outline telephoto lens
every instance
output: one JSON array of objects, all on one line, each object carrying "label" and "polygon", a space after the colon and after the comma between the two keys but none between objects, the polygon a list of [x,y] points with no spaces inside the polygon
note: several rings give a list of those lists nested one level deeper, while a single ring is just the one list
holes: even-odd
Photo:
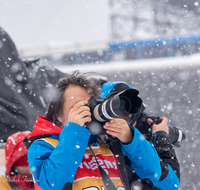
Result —
[{"label": "telephoto lens", "polygon": [[102,122],[109,121],[115,118],[121,118],[135,114],[139,112],[142,104],[142,99],[138,96],[139,92],[135,89],[127,89],[117,94],[113,97],[105,101],[104,101],[96,106],[93,111],[93,114],[96,120]]},{"label": "telephoto lens", "polygon": [[92,120],[91,122],[86,124],[86,126],[90,131],[93,134],[97,135],[101,135],[106,134],[106,130],[103,127],[106,121],[109,121],[116,118],[126,118],[130,119],[133,114],[138,114],[136,113],[141,112],[141,108],[143,109],[142,99],[138,96],[139,93],[140,92],[134,89],[127,89],[123,91],[118,93],[112,97],[111,97],[107,100],[104,101],[100,96],[94,96],[88,101],[88,105],[86,105],[90,108]]},{"label": "telephoto lens", "polygon": [[186,136],[185,133],[175,126],[169,124],[168,126],[169,130],[169,138],[172,144],[173,144],[178,147],[180,147],[180,142],[184,140]]},{"label": "telephoto lens", "polygon": [[[150,141],[151,139],[151,127],[148,123],[147,120],[148,118],[152,119],[155,124],[159,124],[161,121],[160,117],[152,116],[144,112],[137,118],[137,121],[136,128],[144,135],[146,139]],[[184,140],[186,137],[185,133],[180,129],[170,120],[169,119],[167,124],[169,129],[169,132],[168,136],[171,143],[175,146],[180,147],[180,142]],[[133,123],[130,119],[131,122],[128,124],[130,125],[134,124]]]}]

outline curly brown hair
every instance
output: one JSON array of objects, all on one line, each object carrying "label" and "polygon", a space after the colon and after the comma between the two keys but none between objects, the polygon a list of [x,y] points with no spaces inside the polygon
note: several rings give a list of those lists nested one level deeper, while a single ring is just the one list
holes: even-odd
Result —
[{"label": "curly brown hair", "polygon": [[98,86],[91,80],[90,81],[87,77],[93,73],[89,73],[91,72],[83,73],[81,74],[80,72],[76,70],[70,76],[66,77],[60,79],[57,84],[55,84],[54,88],[53,88],[50,96],[48,100],[48,105],[46,115],[47,120],[52,122],[58,126],[60,126],[62,125],[60,121],[56,117],[60,114],[62,114],[64,102],[64,93],[67,88],[71,85],[78,86],[85,88],[91,96],[99,95],[100,91]]}]

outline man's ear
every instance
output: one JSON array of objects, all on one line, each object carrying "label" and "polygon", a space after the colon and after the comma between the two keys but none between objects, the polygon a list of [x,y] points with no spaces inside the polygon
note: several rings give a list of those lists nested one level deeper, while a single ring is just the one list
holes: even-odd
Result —
[{"label": "man's ear", "polygon": [[63,123],[63,118],[61,113],[60,112],[57,116],[58,121],[61,123]]}]

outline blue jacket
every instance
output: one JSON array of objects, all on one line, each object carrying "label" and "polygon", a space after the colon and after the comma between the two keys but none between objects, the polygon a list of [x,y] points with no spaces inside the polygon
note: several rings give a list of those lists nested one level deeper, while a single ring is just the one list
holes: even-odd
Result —
[{"label": "blue jacket", "polygon": [[[73,183],[74,181],[77,169],[80,165],[86,150],[90,136],[91,135],[89,130],[83,127],[73,123],[67,123],[67,124],[60,133],[60,135],[50,135],[48,138],[52,140],[48,142],[47,138],[42,138],[36,141],[31,144],[28,150],[28,155],[29,165],[32,172],[35,180],[40,187],[45,190],[50,189],[56,189],[54,190],[62,189],[66,183]],[[169,171],[167,177],[161,181],[159,181],[162,172],[161,171],[160,160],[158,155],[154,146],[144,139],[143,135],[136,129],[134,129],[134,136],[133,140],[130,144],[126,145],[122,144],[122,148],[125,155],[127,155],[131,162],[131,167],[130,169],[135,171],[138,176],[142,179],[149,179],[155,186],[160,188],[164,190],[172,189],[178,189],[179,185],[179,181],[178,178],[169,165]],[[48,121],[43,118],[39,118],[37,124],[29,138],[30,139],[36,135],[35,130],[39,136],[37,129],[37,125],[42,135],[42,128],[44,125],[44,130],[47,130],[46,126],[48,126],[49,133],[51,131],[51,127],[47,123]],[[52,143],[54,140],[58,140],[57,144]]]}]

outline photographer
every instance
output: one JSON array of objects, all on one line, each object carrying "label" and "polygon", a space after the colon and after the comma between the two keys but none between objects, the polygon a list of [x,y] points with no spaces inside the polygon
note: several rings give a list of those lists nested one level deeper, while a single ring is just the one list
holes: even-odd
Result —
[{"label": "photographer", "polygon": [[[93,189],[113,189],[129,189],[126,180],[129,179],[130,189],[134,189],[134,182],[140,178],[141,184],[144,184],[143,189],[178,189],[179,185],[179,181],[177,176],[170,165],[168,165],[168,157],[159,159],[159,155],[156,150],[143,136],[133,124],[133,128],[129,126],[124,119],[117,118],[105,123],[104,128],[107,134],[116,137],[119,141],[124,155],[130,164],[127,164],[129,178],[123,178],[122,175],[126,169],[119,170],[120,161],[118,159],[119,155],[114,153],[115,149],[112,151],[106,143],[99,139],[98,135],[92,135],[85,124],[91,122],[92,118],[90,109],[87,105],[91,97],[99,94],[98,87],[89,80],[87,80],[87,75],[74,72],[71,76],[61,79],[56,85],[49,102],[46,117],[39,116],[36,121],[32,132],[23,140],[28,150],[28,158],[30,167],[38,186],[43,189],[78,189]],[[161,130],[161,134],[165,130],[167,119],[162,117],[162,122],[158,125],[153,125],[156,131],[158,126]],[[136,173],[137,177],[129,175],[129,172]],[[157,147],[157,139],[154,137],[155,145]],[[166,168],[165,173],[163,173],[163,166]],[[169,142],[166,138],[166,142],[171,146]],[[164,151],[169,152],[170,148]]]},{"label": "photographer", "polygon": [[[178,129],[174,126],[168,125],[168,119],[164,117],[159,118],[154,116],[150,116],[146,113],[143,112],[144,108],[143,108],[142,112],[139,113],[139,117],[136,117],[137,124],[135,126],[134,119],[135,117],[130,116],[129,118],[125,117],[130,126],[134,125],[133,127],[137,128],[148,141],[153,144],[160,158],[160,164],[162,173],[159,181],[162,181],[163,185],[165,186],[170,178],[170,174],[173,177],[174,173],[178,176],[177,180],[177,184],[179,184],[180,174],[180,167],[176,155],[175,151],[172,145],[172,142],[176,146],[180,146],[178,140],[179,139],[183,140],[185,137],[183,132],[181,139],[178,135]],[[120,92],[132,88],[124,82],[117,81],[115,82],[105,82],[102,86],[101,94],[100,94],[102,98],[107,100]],[[157,189],[156,187],[152,188],[149,187],[149,184],[145,183],[145,181],[137,182],[139,177],[138,178],[137,172],[133,174],[129,169],[128,175],[131,182],[131,187],[136,185],[142,189]],[[168,189],[168,186],[160,188],[163,189]],[[127,161],[125,165],[129,165],[131,167]],[[174,186],[178,189],[177,185]],[[161,123],[156,125],[155,123]],[[132,116],[137,116],[136,114]],[[157,120],[161,120],[161,122]]]}]

